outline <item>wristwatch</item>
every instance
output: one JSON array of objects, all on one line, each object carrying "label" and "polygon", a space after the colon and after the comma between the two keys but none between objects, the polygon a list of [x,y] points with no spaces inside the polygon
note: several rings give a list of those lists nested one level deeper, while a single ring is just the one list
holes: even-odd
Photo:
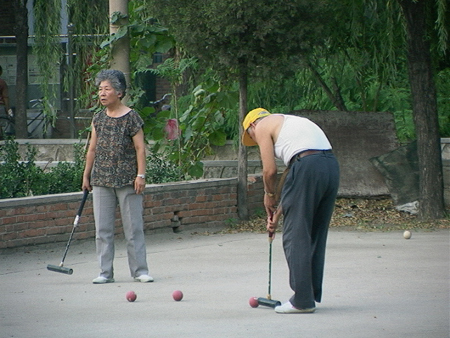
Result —
[{"label": "wristwatch", "polygon": [[137,174],[136,176],[141,178],[144,179],[145,179],[146,175],[145,177],[145,174]]},{"label": "wristwatch", "polygon": [[275,193],[270,193],[266,191],[263,192],[270,197],[275,197]]}]

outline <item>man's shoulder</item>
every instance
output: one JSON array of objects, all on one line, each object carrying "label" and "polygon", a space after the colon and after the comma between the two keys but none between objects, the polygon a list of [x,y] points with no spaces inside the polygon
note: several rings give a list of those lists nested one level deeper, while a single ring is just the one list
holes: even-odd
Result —
[{"label": "man's shoulder", "polygon": [[267,116],[260,121],[261,126],[265,127],[263,128],[266,129],[270,129],[275,128],[280,125],[284,122],[284,115],[282,114],[272,114],[268,116]]},{"label": "man's shoulder", "polygon": [[284,115],[280,114],[272,114],[266,117],[265,117],[259,122],[255,131],[258,135],[259,140],[268,139],[272,140],[277,138],[279,131],[284,123]]}]

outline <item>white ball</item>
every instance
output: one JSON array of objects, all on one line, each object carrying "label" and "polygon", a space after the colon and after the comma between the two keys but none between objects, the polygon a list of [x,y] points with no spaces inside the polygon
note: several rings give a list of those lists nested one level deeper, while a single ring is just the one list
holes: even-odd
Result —
[{"label": "white ball", "polygon": [[404,230],[403,237],[406,239],[410,239],[411,237],[411,232],[407,230],[405,232]]}]

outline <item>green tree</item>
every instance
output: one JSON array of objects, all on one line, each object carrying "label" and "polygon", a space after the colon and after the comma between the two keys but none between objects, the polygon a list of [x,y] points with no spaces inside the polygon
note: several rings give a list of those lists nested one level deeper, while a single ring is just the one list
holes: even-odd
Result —
[{"label": "green tree", "polygon": [[[363,84],[372,76],[381,84],[379,88],[398,85],[398,71],[409,74],[410,100],[418,147],[420,203],[419,216],[424,219],[442,218],[445,214],[442,165],[437,100],[434,73],[450,65],[445,60],[445,53],[448,48],[448,29],[446,23],[449,17],[446,0],[425,1],[409,0],[402,0],[382,2],[375,0],[350,1],[339,1],[333,5],[338,18],[335,33],[330,36],[331,53],[344,53],[347,57],[345,63],[359,70],[360,76],[356,77],[358,85],[361,89],[361,101],[367,102],[368,87]],[[378,96],[375,96],[373,108],[377,109]],[[344,20],[350,16],[349,24]],[[371,69],[372,73],[366,71]]]},{"label": "green tree", "polygon": [[[197,57],[204,63],[222,74],[222,79],[236,79],[239,84],[239,123],[240,135],[243,131],[241,123],[247,111],[247,90],[249,77],[262,76],[285,65],[290,56],[307,53],[315,44],[322,43],[324,39],[317,39],[326,27],[328,8],[323,1],[303,0],[286,1],[262,0],[242,1],[220,0],[207,1],[203,0],[183,1],[175,0],[159,1],[153,0],[152,3],[156,17],[172,31],[177,41],[186,52]],[[238,157],[238,214],[241,219],[248,219],[247,200],[247,155],[245,147],[239,144]]]},{"label": "green tree", "polygon": [[[415,133],[418,143],[418,153],[420,172],[420,216],[425,219],[442,218],[445,213],[443,194],[443,179],[440,149],[438,110],[434,76],[434,72],[441,71],[444,75],[449,63],[445,56],[448,46],[448,30],[445,22],[450,16],[446,6],[448,2],[444,0],[429,1],[399,0],[395,2],[382,2],[373,0],[351,1],[328,2],[334,8],[335,20],[331,23],[334,28],[330,35],[322,37],[327,40],[327,44],[316,47],[312,53],[295,56],[309,73],[311,78],[315,79],[334,107],[340,110],[348,110],[352,101],[357,102],[363,110],[378,110],[383,99],[381,95],[386,89],[395,95],[401,95],[405,101],[405,93],[411,95],[411,107],[415,128]],[[350,71],[354,76],[354,84],[349,86],[345,82]],[[408,72],[410,91],[406,88],[401,92],[399,86],[403,87],[408,78]],[[343,88],[347,88],[349,92],[343,92]],[[322,105],[315,109],[325,109]]]},{"label": "green tree", "polygon": [[[398,0],[402,10],[406,25],[408,69],[411,89],[414,120],[418,146],[419,180],[420,201],[419,214],[423,219],[434,219],[444,217],[445,213],[442,162],[440,146],[438,114],[433,62],[431,53],[432,47],[429,37],[439,35],[439,48],[444,53],[447,48],[447,32],[444,23],[447,1],[443,0],[429,1]],[[436,26],[430,29],[429,23],[436,22]],[[438,27],[438,34],[432,32]]]}]

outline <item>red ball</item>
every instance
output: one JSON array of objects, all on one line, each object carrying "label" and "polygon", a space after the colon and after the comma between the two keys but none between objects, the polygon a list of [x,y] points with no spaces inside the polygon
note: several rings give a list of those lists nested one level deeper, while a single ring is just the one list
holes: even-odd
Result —
[{"label": "red ball", "polygon": [[183,297],[183,293],[179,290],[175,290],[174,292],[173,290],[172,296],[175,301],[181,301]]},{"label": "red ball", "polygon": [[130,302],[134,302],[136,300],[137,296],[135,292],[133,291],[128,291],[126,294],[126,299]]},{"label": "red ball", "polygon": [[253,308],[255,308],[259,306],[259,305],[258,301],[256,297],[251,297],[249,300],[249,305]]}]

